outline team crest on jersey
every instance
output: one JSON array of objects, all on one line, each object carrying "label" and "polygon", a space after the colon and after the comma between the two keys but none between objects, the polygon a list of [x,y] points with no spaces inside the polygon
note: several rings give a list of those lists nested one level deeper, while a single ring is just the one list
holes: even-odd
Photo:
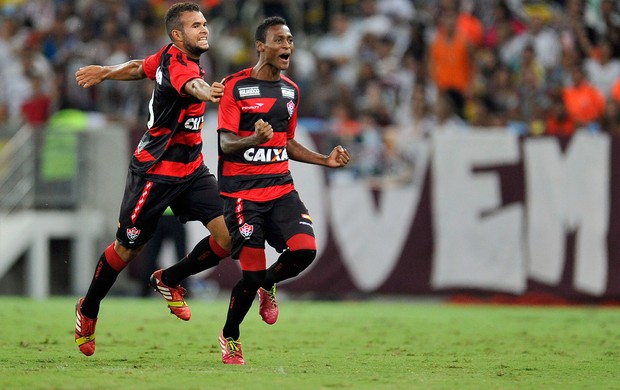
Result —
[{"label": "team crest on jersey", "polygon": [[291,100],[286,104],[289,115],[289,119],[292,116],[295,108],[295,103]]},{"label": "team crest on jersey", "polygon": [[135,227],[131,227],[133,228],[128,228],[126,231],[127,236],[130,241],[130,242],[134,242],[139,236],[141,231]]},{"label": "team crest on jersey", "polygon": [[260,90],[259,86],[250,86],[252,87],[247,87],[239,88],[239,95],[241,98],[251,96],[261,96]]},{"label": "team crest on jersey", "polygon": [[240,227],[239,228],[240,233],[245,239],[249,239],[253,232],[253,226],[246,223],[245,223]]},{"label": "team crest on jersey", "polygon": [[282,87],[281,88],[282,96],[286,98],[293,99],[295,98],[295,90],[290,88]]}]

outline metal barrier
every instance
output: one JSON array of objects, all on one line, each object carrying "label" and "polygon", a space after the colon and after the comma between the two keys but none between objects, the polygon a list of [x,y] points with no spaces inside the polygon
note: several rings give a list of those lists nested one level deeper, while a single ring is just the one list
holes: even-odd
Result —
[{"label": "metal barrier", "polygon": [[0,151],[0,211],[7,213],[19,208],[24,209],[32,208],[35,202],[36,154],[36,148],[32,129],[28,126],[23,126],[11,138]]}]

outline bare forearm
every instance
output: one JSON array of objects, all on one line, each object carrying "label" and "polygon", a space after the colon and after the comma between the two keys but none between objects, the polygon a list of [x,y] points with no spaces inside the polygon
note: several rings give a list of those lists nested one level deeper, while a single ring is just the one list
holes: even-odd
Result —
[{"label": "bare forearm", "polygon": [[138,80],[147,77],[142,67],[143,60],[131,60],[122,64],[107,66],[103,66],[103,71],[104,79],[111,80]]},{"label": "bare forearm", "polygon": [[220,134],[220,140],[219,138],[220,147],[225,154],[232,154],[251,147],[257,146],[259,143],[255,136],[241,137],[230,132],[222,131]]},{"label": "bare forearm", "polygon": [[75,75],[77,84],[85,88],[89,88],[98,84],[105,80],[137,80],[145,78],[146,76],[142,66],[144,60],[132,60],[122,64],[109,66],[93,65],[89,65],[78,69]]},{"label": "bare forearm", "polygon": [[200,100],[205,101],[210,101],[215,103],[219,102],[223,94],[224,88],[223,84],[216,82],[210,85],[204,80],[200,78],[196,78],[187,82],[184,87],[184,91],[188,94],[193,96]]},{"label": "bare forearm", "polygon": [[191,80],[186,84],[185,88],[185,92],[195,97],[200,100],[205,101],[210,100],[210,86],[207,82],[202,79],[198,78]]},{"label": "bare forearm", "polygon": [[302,162],[311,164],[327,166],[327,160],[328,156],[310,150],[303,145],[293,139],[292,139],[287,142],[287,151],[289,159]]}]

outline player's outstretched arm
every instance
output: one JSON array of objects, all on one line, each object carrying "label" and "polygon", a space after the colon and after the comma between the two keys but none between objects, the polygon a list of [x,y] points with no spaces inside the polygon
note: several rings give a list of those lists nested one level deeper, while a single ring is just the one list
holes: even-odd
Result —
[{"label": "player's outstretched arm", "polygon": [[332,168],[338,168],[346,166],[350,160],[350,154],[345,148],[339,145],[334,148],[328,156],[310,150],[292,138],[287,143],[287,152],[290,159],[306,163],[321,165]]},{"label": "player's outstretched arm", "polygon": [[220,82],[215,82],[210,85],[204,80],[199,78],[195,78],[187,82],[184,87],[184,91],[188,94],[193,96],[200,100],[205,101],[210,101],[216,103],[218,103],[223,95],[224,91],[224,85]]},{"label": "player's outstretched arm", "polygon": [[88,88],[94,86],[105,80],[137,80],[145,78],[146,75],[142,67],[143,60],[132,60],[121,64],[108,66],[92,65],[82,67],[75,73],[76,81],[81,87]]}]

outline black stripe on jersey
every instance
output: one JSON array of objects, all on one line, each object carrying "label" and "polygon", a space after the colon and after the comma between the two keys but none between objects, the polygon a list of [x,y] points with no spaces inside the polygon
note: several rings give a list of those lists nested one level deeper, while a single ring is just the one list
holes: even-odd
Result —
[{"label": "black stripe on jersey", "polygon": [[292,177],[289,175],[284,176],[280,175],[249,175],[245,176],[227,176],[225,181],[219,180],[220,192],[231,193],[240,191],[249,190],[260,188],[265,188],[285,185],[294,183]]}]

